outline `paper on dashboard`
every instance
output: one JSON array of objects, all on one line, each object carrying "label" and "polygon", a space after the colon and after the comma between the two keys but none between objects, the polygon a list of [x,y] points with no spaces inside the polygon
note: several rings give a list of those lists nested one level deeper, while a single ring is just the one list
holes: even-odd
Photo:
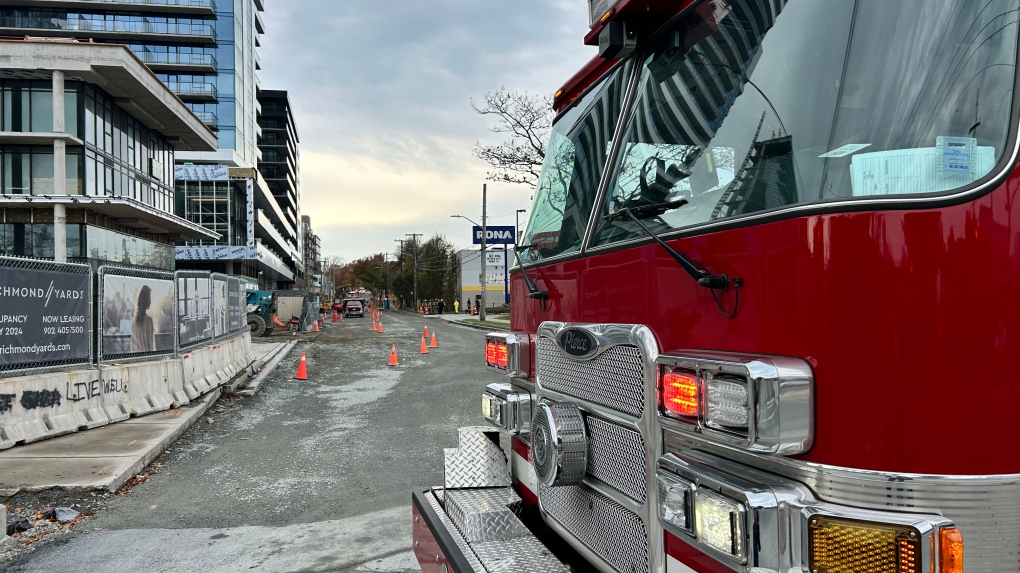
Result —
[{"label": "paper on dashboard", "polygon": [[973,145],[967,160],[971,164],[959,174],[952,173],[947,167],[945,150],[938,147],[893,150],[858,154],[851,158],[851,174],[852,192],[854,196],[896,195],[938,192],[964,186],[985,175],[991,170],[995,162],[995,147],[985,147]]}]

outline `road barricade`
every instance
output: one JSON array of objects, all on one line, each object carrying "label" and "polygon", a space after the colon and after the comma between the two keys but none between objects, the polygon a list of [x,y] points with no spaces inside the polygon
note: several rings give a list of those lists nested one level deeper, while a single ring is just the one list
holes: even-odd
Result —
[{"label": "road barricade", "polygon": [[28,443],[77,431],[80,428],[90,428],[108,424],[109,420],[102,403],[103,390],[97,370],[74,370],[65,372],[45,373],[0,380],[0,449],[6,449],[20,442]]},{"label": "road barricade", "polygon": [[98,368],[34,374],[0,380],[0,449],[7,449],[19,443],[28,443],[124,420],[132,416],[140,416],[182,405],[233,379],[256,359],[248,332],[213,344],[189,350],[179,358],[170,357],[123,364],[102,364]]}]

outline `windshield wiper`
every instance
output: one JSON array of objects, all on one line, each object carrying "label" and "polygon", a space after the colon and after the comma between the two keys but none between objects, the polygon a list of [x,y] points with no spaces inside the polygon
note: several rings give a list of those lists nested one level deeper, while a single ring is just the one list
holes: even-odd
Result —
[{"label": "windshield wiper", "polygon": [[529,294],[528,293],[529,298],[536,299],[543,301],[548,300],[548,292],[539,290],[535,282],[530,278],[519,257],[519,252],[521,248],[531,248],[535,245],[515,245],[514,252],[515,260],[520,268]]},{"label": "windshield wiper", "polygon": [[699,286],[713,290],[726,291],[732,284],[741,285],[743,279],[736,278],[732,280],[726,274],[713,274],[701,265],[689,257],[671,248],[643,223],[637,215],[642,214],[644,219],[650,216],[659,215],[671,209],[687,204],[686,200],[680,200],[632,208],[624,207],[602,218],[607,221],[612,221],[624,217],[628,217],[635,223],[650,237],[666,250],[669,255],[694,279]]},{"label": "windshield wiper", "polygon": [[611,214],[604,216],[603,219],[607,221],[612,221],[627,215],[623,211],[628,211],[630,215],[644,219],[645,218],[661,215],[668,211],[682,206],[688,204],[688,200],[683,199],[673,201],[660,203],[649,204],[633,207],[625,207],[618,210]]}]

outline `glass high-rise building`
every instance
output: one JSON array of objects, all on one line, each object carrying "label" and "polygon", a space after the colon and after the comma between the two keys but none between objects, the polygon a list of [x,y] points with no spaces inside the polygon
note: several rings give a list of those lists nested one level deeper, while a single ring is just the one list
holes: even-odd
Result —
[{"label": "glass high-rise building", "polygon": [[178,268],[197,268],[245,276],[265,289],[291,286],[303,267],[299,241],[300,227],[297,215],[289,216],[257,169],[259,162],[258,49],[264,29],[264,0],[47,0],[43,2],[26,1],[17,6],[0,7],[0,36],[67,37],[127,45],[218,137],[216,152],[176,152],[174,214],[218,233],[220,238],[179,244],[175,253]]}]

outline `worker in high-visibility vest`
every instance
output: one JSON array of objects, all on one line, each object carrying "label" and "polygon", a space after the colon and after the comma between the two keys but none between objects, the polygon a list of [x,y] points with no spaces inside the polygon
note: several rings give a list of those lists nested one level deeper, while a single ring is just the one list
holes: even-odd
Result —
[{"label": "worker in high-visibility vest", "polygon": [[454,301],[454,308],[455,314],[459,314],[459,299]]}]

